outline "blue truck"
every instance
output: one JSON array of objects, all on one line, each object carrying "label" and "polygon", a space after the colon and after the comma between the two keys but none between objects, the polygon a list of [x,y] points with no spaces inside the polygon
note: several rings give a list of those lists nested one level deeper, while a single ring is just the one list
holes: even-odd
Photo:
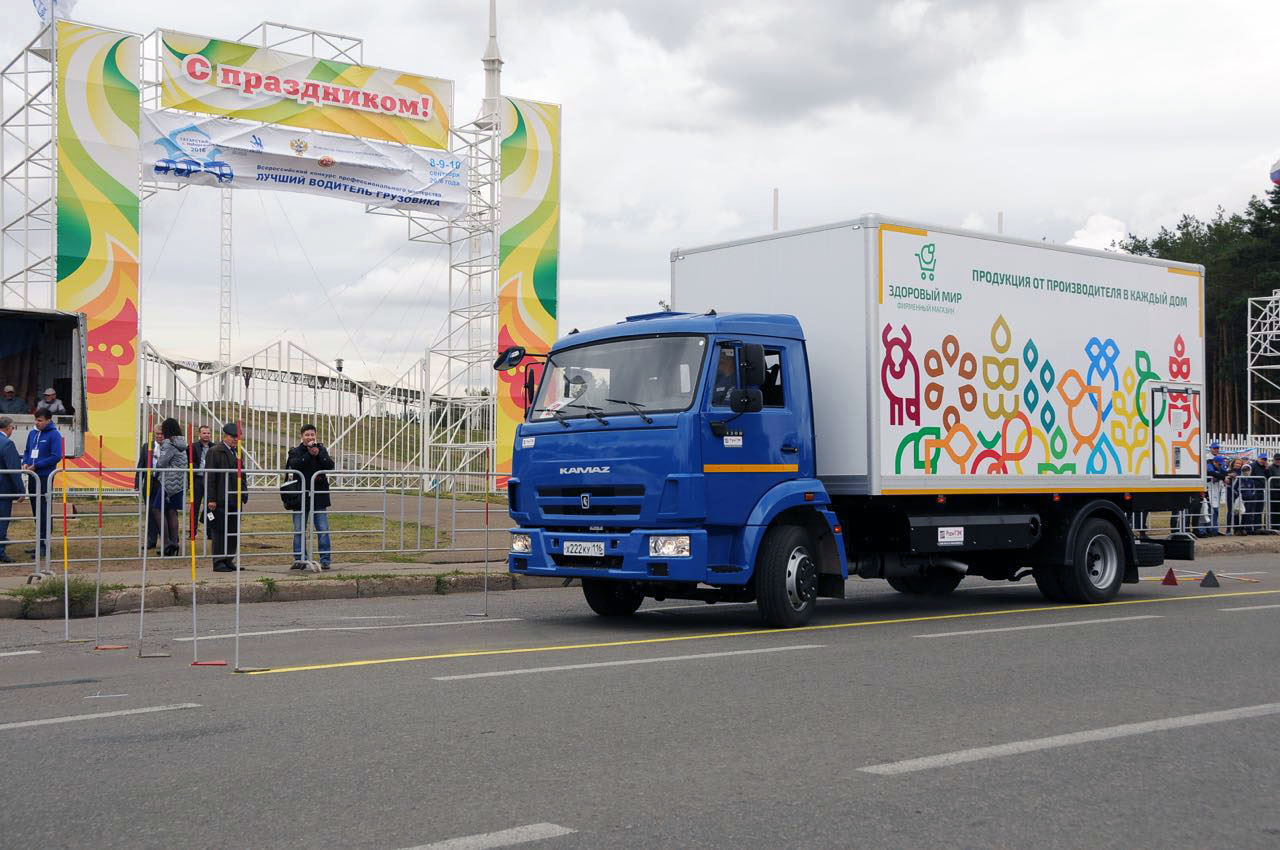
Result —
[{"label": "blue truck", "polygon": [[1194,540],[1174,526],[1160,539],[1137,539],[1135,518],[1197,507],[1203,484],[1200,413],[1203,372],[1203,269],[1198,267],[868,216],[827,226],[672,252],[672,310],[629,317],[615,325],[569,334],[544,353],[509,347],[493,367],[524,372],[526,414],[515,435],[508,499],[513,522],[507,567],[516,575],[580,578],[588,606],[603,617],[629,616],[648,598],[756,602],[765,623],[783,628],[808,622],[819,598],[843,598],[849,578],[883,579],[903,594],[943,596],[968,575],[1004,582],[1032,577],[1048,600],[1087,603],[1109,600],[1145,566],[1194,557]]}]

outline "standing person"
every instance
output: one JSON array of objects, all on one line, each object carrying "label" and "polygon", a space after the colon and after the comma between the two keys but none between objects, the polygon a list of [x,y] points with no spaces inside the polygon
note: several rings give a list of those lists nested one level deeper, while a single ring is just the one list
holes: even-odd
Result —
[{"label": "standing person", "polygon": [[323,571],[331,568],[331,542],[327,512],[331,504],[328,480],[324,472],[333,469],[335,464],[324,446],[317,441],[317,433],[314,425],[304,424],[300,430],[301,443],[289,451],[286,468],[300,472],[301,482],[294,475],[282,485],[281,493],[285,508],[292,512],[294,532],[293,543],[294,562],[291,569],[298,570],[307,568],[303,557],[303,538],[308,530],[308,514],[317,532],[319,547],[319,560]]},{"label": "standing person", "polygon": [[1262,495],[1261,479],[1254,473],[1254,464],[1252,460],[1246,459],[1241,464],[1238,481],[1239,491],[1239,498],[1243,505],[1243,513],[1241,517],[1243,533],[1247,535],[1257,535],[1260,506]]},{"label": "standing person", "polygon": [[[242,466],[238,466],[237,450],[239,435],[236,423],[226,423],[222,429],[222,440],[208,451],[205,457],[205,467],[208,471],[206,505],[211,515],[208,528],[213,550],[213,571],[230,572],[240,569],[236,562],[239,544],[240,513],[248,499],[248,491]],[[240,496],[239,504],[234,503],[238,492]]]},{"label": "standing person", "polygon": [[[162,523],[162,510],[160,484],[156,471],[156,455],[159,445],[164,439],[160,425],[154,425],[150,438],[141,445],[135,471],[134,484],[140,498],[148,499],[146,510],[146,550],[157,549]],[[150,479],[149,489],[147,482],[148,475]]]},{"label": "standing person", "polygon": [[1210,536],[1217,536],[1221,533],[1219,529],[1220,507],[1224,497],[1224,484],[1228,469],[1226,458],[1221,454],[1219,441],[1214,440],[1210,445],[1211,455],[1207,463],[1206,473],[1207,483],[1207,494],[1209,509],[1209,525],[1207,533]]},{"label": "standing person", "polygon": [[29,485],[33,514],[36,518],[37,532],[37,545],[29,553],[38,558],[47,556],[50,529],[49,500],[47,496],[49,478],[63,458],[63,441],[60,433],[52,422],[51,413],[38,409],[35,415],[35,428],[28,433],[26,447],[22,460],[22,468],[36,473],[39,489],[36,480],[32,480]]},{"label": "standing person", "polygon": [[44,390],[42,399],[37,403],[36,412],[38,413],[43,410],[52,416],[63,415],[67,415],[68,412],[61,400],[57,398],[56,390],[50,387]]},{"label": "standing person", "polygon": [[183,510],[189,464],[187,445],[181,426],[175,418],[166,418],[161,425],[161,442],[157,445],[155,463],[160,483],[161,500],[166,532],[164,556],[173,556],[179,553],[181,536],[179,519]]},{"label": "standing person", "polygon": [[17,474],[21,466],[21,459],[11,438],[14,430],[14,421],[8,416],[0,416],[0,563],[13,563],[14,559],[8,555],[6,551],[8,526],[14,501],[18,499],[24,491],[21,475]]},{"label": "standing person", "polygon": [[3,389],[3,397],[0,397],[0,414],[28,414],[30,409],[26,401],[16,396],[14,385],[5,385]]},{"label": "standing person", "polygon": [[191,460],[194,471],[193,509],[195,513],[195,528],[199,526],[204,520],[205,511],[204,507],[205,477],[201,472],[205,467],[205,460],[207,453],[213,446],[211,427],[207,426],[200,426],[197,435],[197,440],[192,447]]},{"label": "standing person", "polygon": [[[1240,457],[1236,457],[1231,460],[1224,480],[1227,502],[1227,525],[1228,533],[1234,535],[1242,534],[1242,522],[1243,504],[1240,498],[1240,478],[1243,461]],[[1240,505],[1239,511],[1236,506]]]},{"label": "standing person", "polygon": [[1280,451],[1272,457],[1271,465],[1267,469],[1267,494],[1270,501],[1269,510],[1270,532],[1275,533],[1280,533]]}]

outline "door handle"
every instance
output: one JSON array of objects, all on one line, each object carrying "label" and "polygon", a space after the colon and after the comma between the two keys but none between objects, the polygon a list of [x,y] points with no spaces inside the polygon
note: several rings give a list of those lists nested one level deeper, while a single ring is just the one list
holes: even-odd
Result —
[{"label": "door handle", "polygon": [[788,453],[793,454],[798,453],[799,447],[795,445],[789,444],[784,444],[781,448],[782,453]]}]

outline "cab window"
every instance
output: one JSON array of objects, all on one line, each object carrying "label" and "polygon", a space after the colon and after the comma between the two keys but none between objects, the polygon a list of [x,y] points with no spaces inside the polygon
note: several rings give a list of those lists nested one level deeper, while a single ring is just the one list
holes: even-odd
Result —
[{"label": "cab window", "polygon": [[766,349],[764,358],[765,366],[765,380],[761,388],[763,399],[764,407],[785,407],[784,376],[784,368],[782,351],[777,349]]},{"label": "cab window", "polygon": [[712,406],[725,407],[729,406],[728,396],[730,391],[738,387],[737,360],[737,346],[733,343],[722,343],[717,346],[715,362],[712,396]]}]

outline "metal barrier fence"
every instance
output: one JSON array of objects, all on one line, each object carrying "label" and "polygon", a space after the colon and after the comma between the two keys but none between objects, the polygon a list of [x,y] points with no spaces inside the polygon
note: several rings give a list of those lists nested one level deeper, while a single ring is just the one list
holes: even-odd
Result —
[{"label": "metal barrier fence", "polygon": [[[8,547],[29,545],[35,567],[34,576],[49,574],[43,564],[37,543],[39,535],[39,520],[38,507],[44,504],[43,481],[33,470],[14,470],[0,470],[0,554],[16,563],[21,559],[13,557]],[[23,528],[29,524],[31,537],[21,536],[14,538],[14,527]],[[29,506],[30,513],[25,515],[20,510],[25,506]],[[0,563],[10,563],[0,559]]]}]

